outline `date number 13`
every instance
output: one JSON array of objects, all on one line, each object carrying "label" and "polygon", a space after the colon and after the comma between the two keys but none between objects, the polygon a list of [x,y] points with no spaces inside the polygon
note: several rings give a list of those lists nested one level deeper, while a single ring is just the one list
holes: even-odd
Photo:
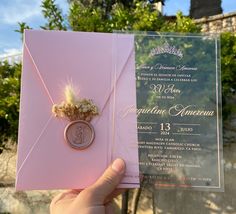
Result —
[{"label": "date number 13", "polygon": [[169,132],[171,128],[171,124],[169,123],[161,123],[160,125],[161,135],[169,135]]}]

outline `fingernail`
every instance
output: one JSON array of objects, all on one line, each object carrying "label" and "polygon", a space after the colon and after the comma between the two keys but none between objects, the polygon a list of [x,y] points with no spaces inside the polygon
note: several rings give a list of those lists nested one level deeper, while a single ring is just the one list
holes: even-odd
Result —
[{"label": "fingernail", "polygon": [[119,158],[115,160],[112,164],[112,169],[120,174],[123,174],[125,170],[125,162],[121,159]]}]

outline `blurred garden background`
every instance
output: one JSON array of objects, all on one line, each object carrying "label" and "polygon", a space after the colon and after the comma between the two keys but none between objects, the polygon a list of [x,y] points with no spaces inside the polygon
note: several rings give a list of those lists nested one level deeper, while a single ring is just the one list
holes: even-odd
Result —
[{"label": "blurred garden background", "polygon": [[152,192],[145,188],[140,190],[130,191],[123,195],[123,199],[116,200],[117,208],[117,213],[144,213],[201,213],[236,213],[236,187],[235,183],[236,173],[236,4],[234,0],[193,0],[189,1],[181,0],[167,0],[163,1],[153,0],[146,1],[136,0],[131,1],[127,0],[37,0],[30,1],[25,0],[0,0],[0,213],[48,213],[48,207],[51,199],[57,191],[43,191],[15,192],[14,187],[16,152],[18,125],[20,94],[21,60],[21,54],[22,38],[24,29],[60,30],[75,31],[108,32],[115,30],[125,30],[194,33],[219,33],[221,37],[221,54],[223,117],[224,158],[225,174],[225,192],[221,193],[177,191],[164,190],[156,192]]}]

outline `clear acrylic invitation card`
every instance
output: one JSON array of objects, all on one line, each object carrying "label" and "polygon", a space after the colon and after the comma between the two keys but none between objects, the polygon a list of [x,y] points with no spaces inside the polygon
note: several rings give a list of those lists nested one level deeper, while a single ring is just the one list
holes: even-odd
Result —
[{"label": "clear acrylic invitation card", "polygon": [[[149,184],[156,188],[172,188],[191,189],[211,191],[223,191],[222,144],[221,99],[219,37],[215,35],[189,34],[170,34],[148,33],[141,32],[133,33],[134,37],[135,67],[136,79],[136,106],[126,106],[122,112],[123,118],[136,111],[139,157],[139,166],[140,174],[144,182]],[[115,33],[113,38],[118,38],[123,34]],[[120,52],[118,48],[114,47],[116,52]]]}]

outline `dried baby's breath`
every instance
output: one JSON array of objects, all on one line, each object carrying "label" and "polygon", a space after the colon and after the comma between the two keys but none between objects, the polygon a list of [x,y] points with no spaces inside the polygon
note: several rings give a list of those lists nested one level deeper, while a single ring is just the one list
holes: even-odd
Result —
[{"label": "dried baby's breath", "polygon": [[98,115],[98,108],[93,104],[92,100],[88,99],[80,99],[76,98],[73,88],[70,85],[65,88],[65,92],[66,102],[63,102],[59,104],[54,104],[52,108],[52,111],[56,117],[63,117],[67,118],[71,121],[78,120],[84,120],[88,122],[90,122],[94,116]]}]

